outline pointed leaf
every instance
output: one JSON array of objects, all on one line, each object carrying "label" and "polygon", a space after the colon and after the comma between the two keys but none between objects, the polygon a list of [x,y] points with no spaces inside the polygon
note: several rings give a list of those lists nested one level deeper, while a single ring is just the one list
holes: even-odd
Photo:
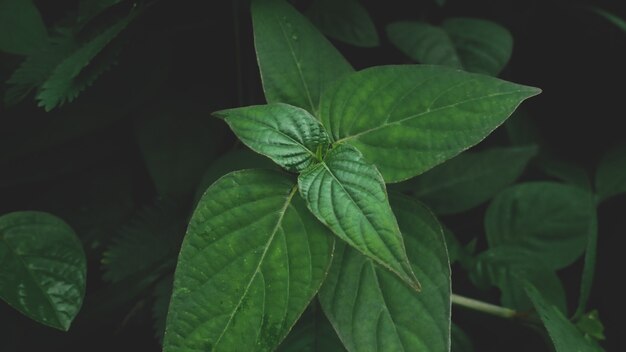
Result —
[{"label": "pointed leaf", "polygon": [[325,152],[329,143],[329,139],[322,125],[312,115],[302,108],[280,103],[253,106],[217,111],[214,115],[224,119],[242,142],[253,150],[268,157],[281,166],[290,171],[301,171],[318,161]]},{"label": "pointed leaf", "polygon": [[528,296],[534,304],[536,310],[544,324],[556,349],[556,352],[599,352],[604,350],[594,342],[587,339],[581,333],[563,314],[558,308],[552,305],[544,299],[536,287],[527,282],[526,289]]},{"label": "pointed leaf", "polygon": [[537,153],[537,148],[533,146],[520,147],[498,148],[477,152],[466,152],[403,184],[397,185],[404,190],[409,191],[439,214],[450,214],[462,212],[473,208],[487,201],[500,191],[520,177],[530,159]]},{"label": "pointed leaf", "polygon": [[275,349],[295,323],[317,291],[326,274],[333,250],[333,237],[308,211],[302,200],[297,196],[294,182],[281,172],[265,170],[247,170],[228,174],[212,185],[203,196],[191,219],[178,262],[164,340],[164,351],[270,351]]},{"label": "pointed leaf", "polygon": [[322,97],[321,119],[332,140],[338,143],[348,143],[358,148],[368,160],[377,166],[387,182],[399,182],[422,173],[481,141],[505,120],[523,100],[539,93],[539,89],[515,84],[490,77],[473,74],[438,66],[406,65],[402,66],[379,66],[363,70],[347,77],[337,84]]},{"label": "pointed leaf", "polygon": [[298,181],[300,192],[312,213],[338,236],[359,251],[395,273],[406,282],[419,291],[419,286],[408,260],[401,233],[389,203],[384,182],[376,167],[366,162],[356,148],[346,145],[340,145],[329,152],[323,162],[313,166],[300,174]]},{"label": "pointed leaf", "polygon": [[374,47],[379,45],[379,37],[375,26],[366,9],[360,4],[358,0],[344,0],[340,1],[330,0],[315,0],[306,13],[309,19],[324,33],[331,37],[349,44],[361,47]]},{"label": "pointed leaf", "polygon": [[545,260],[549,267],[555,269],[563,268],[578,259],[584,251],[587,243],[588,231],[595,209],[591,194],[577,187],[553,182],[529,182],[511,187],[503,191],[492,201],[485,215],[485,227],[488,244],[492,247],[510,245],[522,248],[528,251],[529,255]]},{"label": "pointed leaf", "polygon": [[596,190],[600,201],[605,200],[621,193],[626,193],[626,145],[621,145],[609,150],[604,156],[600,162],[597,169],[595,179]]},{"label": "pointed leaf", "polygon": [[85,293],[86,275],[86,261],[82,246],[72,229],[61,219],[46,213],[29,211],[6,214],[0,217],[0,297],[10,305],[28,317],[41,323],[58,329],[67,331],[81,307]]},{"label": "pointed leaf", "polygon": [[407,249],[412,266],[421,279],[423,286],[422,292],[417,293],[406,286],[399,279],[377,265],[371,260],[350,247],[345,245],[338,246],[329,275],[320,292],[320,301],[325,312],[349,351],[398,351],[441,352],[450,350],[450,270],[440,225],[429,210],[417,202],[406,197],[392,197],[392,204],[405,238]]},{"label": "pointed leaf", "polygon": [[319,108],[320,96],[332,82],[352,72],[351,66],[320,32],[301,14],[285,1],[279,0],[254,0],[252,4],[252,14],[254,30],[255,47],[266,99],[268,103],[281,102],[304,108],[315,115]]},{"label": "pointed leaf", "polygon": [[46,44],[48,38],[44,23],[39,12],[31,0],[0,0],[0,51],[16,54],[28,55],[34,53]]}]

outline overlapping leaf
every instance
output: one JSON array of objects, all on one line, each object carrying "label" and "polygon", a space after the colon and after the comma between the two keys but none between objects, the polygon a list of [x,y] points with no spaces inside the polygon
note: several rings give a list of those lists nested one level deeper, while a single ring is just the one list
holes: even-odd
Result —
[{"label": "overlapping leaf", "polygon": [[340,145],[329,151],[323,162],[316,164],[300,174],[298,180],[300,192],[312,213],[338,236],[359,251],[396,274],[416,289],[419,289],[419,284],[409,263],[401,233],[389,203],[384,182],[376,167],[366,162],[356,149],[348,145]]},{"label": "overlapping leaf", "polygon": [[402,66],[379,66],[367,69],[348,76],[324,94],[321,105],[321,120],[334,142],[351,144],[361,151],[367,160],[374,163],[382,173],[386,181],[391,183],[402,181],[422,173],[481,141],[505,120],[523,100],[539,93],[539,89],[520,85],[485,76],[473,74],[438,66],[406,65]]},{"label": "overlapping leaf", "polygon": [[336,39],[356,46],[365,47],[373,47],[379,45],[378,33],[374,24],[366,9],[360,4],[358,0],[344,0],[340,1],[330,0],[316,0],[308,9],[306,13],[309,19],[324,33]]},{"label": "overlapping leaf", "polygon": [[228,174],[212,185],[203,196],[190,222],[178,262],[164,340],[164,351],[270,351],[276,348],[297,320],[319,288],[329,266],[333,248],[333,235],[308,212],[304,203],[298,196],[296,186],[290,178],[278,171],[248,170]]},{"label": "overlapping leaf", "polygon": [[59,218],[46,213],[28,211],[5,214],[0,219],[0,298],[25,315],[43,324],[62,330],[68,330],[74,318],[80,310],[85,292],[86,276],[86,259],[80,242],[71,228]]}]

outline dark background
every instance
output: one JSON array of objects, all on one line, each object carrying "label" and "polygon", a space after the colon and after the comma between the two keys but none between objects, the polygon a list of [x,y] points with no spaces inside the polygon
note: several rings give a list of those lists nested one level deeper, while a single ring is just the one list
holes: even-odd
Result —
[{"label": "dark background", "polygon": [[[119,65],[103,76],[74,103],[50,113],[36,107],[31,98],[17,107],[0,107],[0,214],[15,210],[40,209],[63,215],[62,203],[80,196],[80,190],[71,188],[56,202],[42,201],[42,195],[61,184],[72,184],[76,180],[102,177],[121,170],[130,175],[129,196],[133,204],[148,204],[156,195],[132,132],[132,120],[163,99],[184,99],[205,108],[207,113],[223,108],[264,102],[253,48],[251,23],[245,2],[233,7],[231,1],[161,0],[133,26],[133,34],[140,39],[124,50]],[[407,63],[408,59],[390,44],[384,34],[384,25],[397,20],[425,20],[435,24],[447,17],[476,17],[495,21],[510,29],[514,38],[514,50],[511,62],[500,76],[505,79],[542,88],[543,94],[524,103],[523,108],[537,127],[545,147],[562,159],[580,165],[592,174],[600,157],[608,148],[624,141],[626,58],[626,33],[578,5],[595,5],[626,18],[626,13],[618,1],[492,0],[450,0],[442,9],[430,1],[402,0],[362,0],[378,27],[382,42],[380,47],[366,49],[333,42],[357,69],[384,64]],[[90,260],[87,304],[69,333],[61,333],[32,323],[0,303],[0,339],[22,351],[156,351],[160,348],[153,337],[149,308],[135,302],[110,309],[98,299],[127,289],[119,286],[112,292],[100,278],[99,249],[88,249]],[[622,330],[624,286],[620,282],[623,253],[622,238],[626,232],[626,196],[618,196],[602,204],[599,210],[599,252],[595,283],[589,307],[597,308],[606,327],[606,350],[626,351]],[[539,335],[515,323],[454,308],[454,320],[473,337],[477,351],[549,351]],[[465,215],[443,219],[455,227],[463,243],[482,231],[483,206]],[[52,25],[77,5],[75,1],[36,1],[47,23]],[[496,303],[499,292],[479,292],[470,285],[460,269],[454,267],[454,291]],[[560,273],[566,285],[570,307],[575,306],[582,262]],[[18,57],[0,54],[0,78],[3,82],[20,61]],[[228,150],[235,139],[225,130],[215,154]],[[68,129],[70,124],[81,132],[55,142],[54,131]],[[498,131],[485,142],[497,145],[503,138],[503,131]],[[295,1],[300,8],[305,8],[309,1]],[[526,178],[535,177],[531,168]]]}]

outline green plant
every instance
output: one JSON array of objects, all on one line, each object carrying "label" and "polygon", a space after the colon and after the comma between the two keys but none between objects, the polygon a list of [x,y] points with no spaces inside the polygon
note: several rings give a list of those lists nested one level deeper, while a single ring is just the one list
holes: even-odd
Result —
[{"label": "green plant", "polygon": [[[146,109],[131,122],[133,140],[157,199],[136,208],[127,179],[113,174],[81,176],[87,182],[71,210],[52,206],[76,185],[72,180],[35,204],[48,212],[13,212],[0,216],[0,298],[32,320],[66,331],[79,313],[85,295],[88,258],[99,255],[106,287],[84,310],[87,317],[106,317],[110,310],[125,307],[124,324],[147,305],[154,320],[154,333],[165,351],[473,351],[472,340],[453,320],[452,305],[509,320],[539,332],[557,352],[602,351],[603,327],[597,311],[587,309],[595,269],[598,226],[597,207],[609,198],[626,192],[626,149],[621,145],[609,151],[597,167],[593,183],[580,167],[556,160],[542,146],[518,106],[541,90],[498,78],[512,55],[513,37],[507,29],[491,21],[468,18],[448,18],[439,25],[407,20],[389,24],[385,30],[390,41],[414,63],[375,66],[356,70],[323,34],[358,47],[371,48],[381,44],[374,22],[360,2],[315,0],[304,14],[282,0],[252,0],[251,7],[255,51],[266,104],[246,105],[239,85],[239,107],[219,110],[209,119],[188,97],[169,100]],[[71,102],[115,64],[133,35],[131,25],[149,14],[154,2],[84,1],[75,15],[48,32],[35,7],[28,1],[0,0],[0,18],[18,29],[20,40],[0,32],[0,50],[26,57],[7,79],[4,102],[14,106],[33,94],[39,106],[49,112]],[[463,244],[450,216],[468,214],[489,201],[484,213],[484,235]],[[453,292],[452,264],[480,292],[498,288],[498,305]],[[578,302],[572,312],[559,272],[583,258]],[[505,123],[507,145],[469,150]],[[227,133],[226,124],[237,138],[230,150],[219,152]],[[541,176],[516,183],[531,164]],[[3,9],[22,14],[24,20],[14,25]],[[97,127],[79,125],[61,140]],[[620,18],[596,8],[596,12],[617,24]],[[10,187],[23,182],[9,178]],[[58,217],[72,219],[70,226]]]}]

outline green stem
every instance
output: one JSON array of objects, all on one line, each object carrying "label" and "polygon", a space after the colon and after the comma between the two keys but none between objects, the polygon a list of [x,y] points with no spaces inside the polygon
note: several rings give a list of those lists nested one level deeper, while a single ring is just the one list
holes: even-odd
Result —
[{"label": "green stem", "polygon": [[517,318],[521,316],[521,314],[514,310],[466,297],[455,294],[451,294],[451,299],[452,303],[466,308],[482,312],[488,314],[508,319]]}]

